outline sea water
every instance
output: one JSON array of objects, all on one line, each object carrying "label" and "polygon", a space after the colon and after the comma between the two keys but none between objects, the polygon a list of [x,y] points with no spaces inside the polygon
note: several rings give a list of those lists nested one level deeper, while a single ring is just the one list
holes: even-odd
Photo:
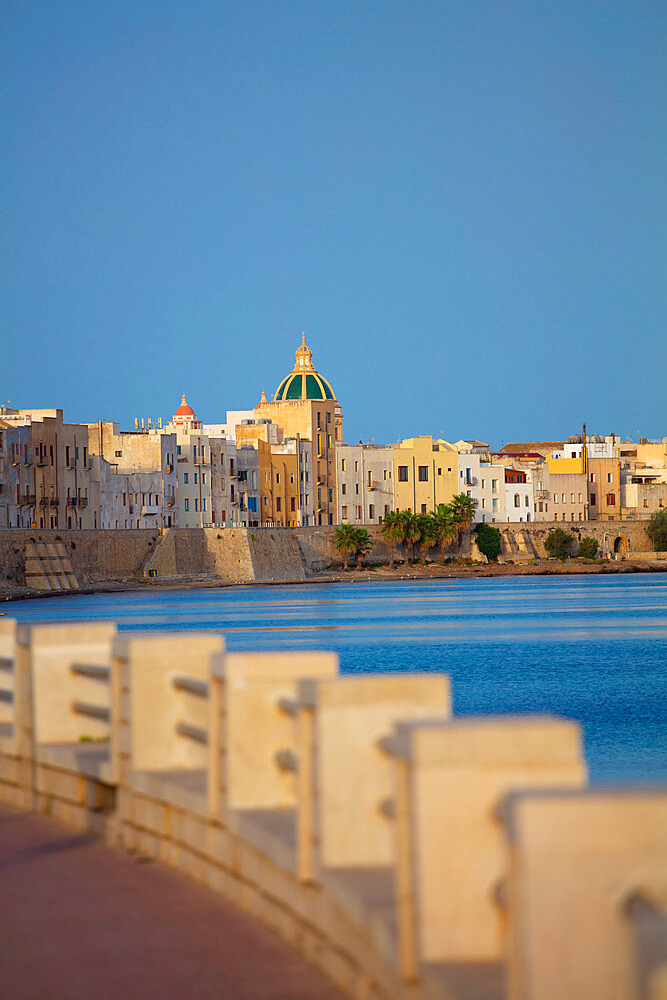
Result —
[{"label": "sea water", "polygon": [[12,602],[3,608],[21,622],[70,621],[113,619],[121,630],[221,630],[231,650],[328,649],[338,653],[343,673],[440,671],[450,674],[455,714],[547,712],[577,720],[582,724],[591,783],[653,783],[667,781],[667,573],[475,578],[436,580],[354,582],[288,585],[161,590],[70,596]]}]

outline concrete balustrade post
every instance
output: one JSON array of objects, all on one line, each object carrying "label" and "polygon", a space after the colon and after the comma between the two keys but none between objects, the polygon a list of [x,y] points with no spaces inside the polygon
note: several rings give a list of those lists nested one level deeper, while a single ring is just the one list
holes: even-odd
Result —
[{"label": "concrete balustrade post", "polygon": [[15,619],[4,617],[0,621],[0,737],[7,748],[11,748],[11,737],[14,721],[14,706],[13,702],[14,684],[14,669],[16,654],[17,630],[17,623]]},{"label": "concrete balustrade post", "polygon": [[505,847],[496,811],[499,802],[511,789],[582,786],[586,778],[578,725],[551,717],[514,717],[463,718],[449,721],[398,722],[394,735],[384,743],[397,760],[396,791],[396,892],[400,971],[406,981],[418,979],[420,963],[497,963],[503,954],[502,921],[497,899],[498,884],[507,872]]},{"label": "concrete balustrade post", "polygon": [[387,803],[393,796],[391,764],[380,744],[381,739],[390,735],[398,719],[431,718],[438,712],[444,720],[452,713],[449,679],[441,674],[393,674],[345,677],[302,681],[299,688],[301,730],[298,753],[301,766],[299,805],[299,871],[304,880],[316,879],[321,868],[373,867],[390,866],[394,861],[393,821],[387,816]]},{"label": "concrete balustrade post", "polygon": [[[113,697],[118,724],[113,769],[119,783],[119,818],[121,823],[130,815],[132,790],[142,776],[201,772],[203,778],[201,793],[206,801],[210,793],[210,772],[217,764],[217,740],[215,727],[211,728],[211,705],[210,668],[212,655],[224,653],[224,639],[220,634],[201,632],[165,633],[123,633],[117,636],[113,645],[114,675]],[[205,812],[211,811],[207,800]]]},{"label": "concrete balustrade post", "polygon": [[[111,705],[110,688],[111,643],[116,630],[112,622],[94,622],[21,626],[18,631],[22,641],[30,645],[34,709],[34,735],[37,746],[53,744],[78,743],[85,737],[96,740],[109,738],[110,728],[109,718]],[[88,715],[85,710],[87,706],[91,709]]]},{"label": "concrete balustrade post", "polygon": [[313,652],[230,653],[212,658],[212,673],[220,685],[220,728],[219,793],[220,819],[227,823],[231,812],[241,810],[295,810],[297,801],[297,776],[300,765],[296,759],[297,732],[296,711],[299,681],[304,678],[337,676],[339,659],[334,653]]},{"label": "concrete balustrade post", "polygon": [[520,793],[511,795],[500,810],[509,840],[508,906],[509,922],[508,972],[509,1000],[663,1000],[667,997],[667,792],[663,789],[614,790],[601,788],[579,792]]}]

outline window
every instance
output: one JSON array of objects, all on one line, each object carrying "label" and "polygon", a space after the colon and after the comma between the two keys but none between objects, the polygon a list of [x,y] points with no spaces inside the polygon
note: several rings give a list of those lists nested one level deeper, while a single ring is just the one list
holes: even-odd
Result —
[{"label": "window", "polygon": [[405,465],[398,465],[398,482],[408,482],[408,467]]},{"label": "window", "polygon": [[204,485],[206,484],[206,473],[202,473],[202,478],[201,480]]},{"label": "window", "polygon": [[427,505],[425,504],[421,504],[421,514],[426,514],[427,512]]},{"label": "window", "polygon": [[[122,451],[117,450],[116,452],[115,450],[115,457],[122,457]],[[179,450],[180,452],[180,449]]]},{"label": "window", "polygon": [[590,497],[590,501],[591,505],[596,505],[596,495],[597,494],[591,493]]},{"label": "window", "polygon": [[498,480],[496,479],[492,479],[491,484],[492,482],[492,492],[497,494],[498,490]]},{"label": "window", "polygon": [[573,493],[571,493],[571,497],[570,502],[573,503],[575,502],[575,494]]},{"label": "window", "polygon": [[257,497],[248,497],[248,510],[257,513]]},{"label": "window", "polygon": [[362,519],[362,510],[361,506],[357,506],[356,509],[356,516],[359,521],[363,520]]},{"label": "window", "polygon": [[276,508],[277,512],[281,512],[281,498],[277,496],[276,501]]},{"label": "window", "polygon": [[328,502],[331,503],[333,502],[333,492],[331,488],[329,488],[328,491]]},{"label": "window", "polygon": [[343,519],[347,519],[348,515],[348,509],[346,505],[342,507],[342,517]]},{"label": "window", "polygon": [[525,497],[525,506],[529,507],[529,498],[527,494]]},{"label": "window", "polygon": [[204,498],[202,501],[202,511],[204,511],[204,513],[207,509],[207,500]]},{"label": "window", "polygon": [[608,473],[607,476],[607,482],[609,483],[613,483],[613,473]]},{"label": "window", "polygon": [[608,493],[606,499],[607,506],[614,506],[616,502],[615,498],[615,494],[611,493]]},{"label": "window", "polygon": [[418,479],[420,482],[424,482],[428,481],[428,466],[418,466]]},{"label": "window", "polygon": [[292,512],[295,512],[296,508],[296,501],[294,496],[293,495],[290,499],[290,508]]},{"label": "window", "polygon": [[368,473],[368,487],[370,488],[372,485],[372,473],[370,470]]},{"label": "window", "polygon": [[554,513],[553,517],[554,519],[554,521],[558,521],[558,513]]},{"label": "window", "polygon": [[342,485],[341,483],[341,491],[342,495],[346,495],[347,490],[346,485],[344,482]]},{"label": "window", "polygon": [[514,496],[514,506],[519,508],[520,504],[520,497],[517,493]]},{"label": "window", "polygon": [[189,511],[189,499],[187,498],[185,498],[184,503],[184,509],[186,512]]},{"label": "window", "polygon": [[590,481],[591,483],[595,483],[596,481],[596,475],[594,472],[590,474]]},{"label": "window", "polygon": [[184,472],[183,477],[184,484],[187,484],[189,481],[189,473],[185,473]]},{"label": "window", "polygon": [[194,473],[194,483],[195,485],[198,484],[198,473]]},{"label": "window", "polygon": [[270,499],[266,496],[264,496],[263,500],[264,506],[268,506],[269,500]]},{"label": "window", "polygon": [[375,515],[374,506],[375,505],[371,504],[369,506],[369,520],[373,520]]},{"label": "window", "polygon": [[581,492],[578,495],[578,501],[580,504],[583,500],[583,496]]},{"label": "window", "polygon": [[561,501],[563,504],[566,503],[566,495],[564,492],[561,496]]},{"label": "window", "polygon": [[442,475],[442,468],[440,467],[438,467],[437,472],[438,476]]},{"label": "window", "polygon": [[290,473],[290,484],[294,484],[294,474]]},{"label": "window", "polygon": [[383,471],[383,480],[387,481],[387,471],[385,468]]},{"label": "window", "polygon": [[355,461],[354,466],[354,471],[357,472],[359,471],[359,465],[358,461]]},{"label": "window", "polygon": [[358,495],[359,493],[359,483],[355,484],[355,494]]},{"label": "window", "polygon": [[481,500],[481,507],[484,508],[485,508],[485,500],[483,497]]},{"label": "window", "polygon": [[541,513],[543,510],[543,502],[539,502],[538,505],[538,509]]},{"label": "window", "polygon": [[199,511],[199,503],[198,499],[195,499],[194,504],[195,513]]},{"label": "window", "polygon": [[492,501],[492,509],[494,512],[498,510],[498,500],[494,498]]},{"label": "window", "polygon": [[385,516],[388,512],[389,514],[389,505],[385,505],[384,508],[384,510]]}]

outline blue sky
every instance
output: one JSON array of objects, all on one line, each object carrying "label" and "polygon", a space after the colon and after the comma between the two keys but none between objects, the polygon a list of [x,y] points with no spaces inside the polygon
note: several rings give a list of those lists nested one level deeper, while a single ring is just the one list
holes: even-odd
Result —
[{"label": "blue sky", "polygon": [[253,406],[263,388],[273,395],[305,330],[318,368],[331,381],[343,408],[345,440],[389,441],[419,433],[475,437],[497,444],[516,439],[559,438],[586,423],[591,433],[667,435],[666,259],[667,7],[659,2],[506,2],[176,2],[52,3],[6,0],[2,8],[1,194],[3,207],[0,399],[21,406],[63,406],[68,420],[116,419],[128,427],[136,416],[171,415],[184,390],[204,421],[223,420],[225,410]]}]

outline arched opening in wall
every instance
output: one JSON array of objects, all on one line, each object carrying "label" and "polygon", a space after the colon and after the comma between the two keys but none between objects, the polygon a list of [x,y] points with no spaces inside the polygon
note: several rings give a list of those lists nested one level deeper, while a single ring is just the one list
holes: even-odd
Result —
[{"label": "arched opening in wall", "polygon": [[627,540],[621,536],[617,536],[613,544],[613,550],[616,555],[625,556],[627,552]]}]

